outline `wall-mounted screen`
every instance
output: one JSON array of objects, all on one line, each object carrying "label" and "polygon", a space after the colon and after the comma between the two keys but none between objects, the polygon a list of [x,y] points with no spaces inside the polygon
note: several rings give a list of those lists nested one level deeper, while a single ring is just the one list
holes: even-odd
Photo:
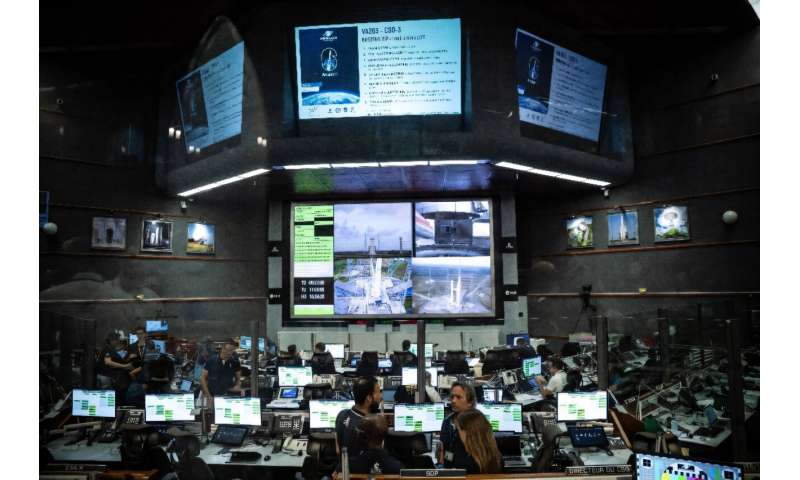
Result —
[{"label": "wall-mounted screen", "polygon": [[517,87],[520,121],[574,136],[592,142],[598,142],[602,118],[607,66],[597,62],[521,29],[517,29],[515,41],[517,60]]},{"label": "wall-mounted screen", "polygon": [[184,139],[187,153],[194,152],[241,134],[242,126],[244,63],[244,42],[240,42],[177,81],[176,86]]},{"label": "wall-mounted screen", "polygon": [[298,111],[300,120],[372,116],[461,114],[461,42],[460,19],[419,20],[295,27]]},{"label": "wall-mounted screen", "polygon": [[292,205],[291,278],[292,317],[329,317],[356,318],[366,316],[414,317],[427,316],[491,316],[495,313],[493,280],[491,207],[488,199],[443,202],[412,202],[297,204]]}]

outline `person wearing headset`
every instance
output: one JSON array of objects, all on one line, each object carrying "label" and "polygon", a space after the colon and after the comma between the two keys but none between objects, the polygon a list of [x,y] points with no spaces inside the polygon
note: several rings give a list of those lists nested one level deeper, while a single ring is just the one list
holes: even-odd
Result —
[{"label": "person wearing headset", "polygon": [[550,357],[549,364],[550,380],[548,381],[541,375],[536,377],[536,382],[539,386],[541,394],[545,398],[549,398],[562,391],[567,384],[567,374],[564,370],[564,361],[557,357]]},{"label": "person wearing headset", "polygon": [[439,463],[444,465],[444,468],[466,468],[469,462],[469,455],[459,434],[455,426],[455,422],[457,417],[464,412],[474,409],[476,404],[476,396],[474,387],[457,382],[451,385],[450,392],[451,409],[454,411],[447,417],[443,421],[440,434],[441,446],[438,456]]}]

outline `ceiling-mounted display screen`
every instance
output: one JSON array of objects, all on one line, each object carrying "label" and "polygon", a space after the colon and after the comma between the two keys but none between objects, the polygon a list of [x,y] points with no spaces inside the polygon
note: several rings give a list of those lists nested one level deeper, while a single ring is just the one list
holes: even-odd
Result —
[{"label": "ceiling-mounted display screen", "polygon": [[460,18],[295,27],[298,113],[300,119],[314,119],[376,116],[461,114],[461,45]]},{"label": "ceiling-mounted display screen", "polygon": [[197,151],[241,134],[242,126],[243,85],[244,71],[244,42],[240,42],[234,46],[177,81],[176,85],[185,145],[188,154]]},{"label": "ceiling-mounted display screen", "polygon": [[601,124],[607,69],[604,65],[521,29],[517,29],[515,41],[517,57],[517,87],[520,121],[584,139],[594,143],[598,142]]},{"label": "ceiling-mounted display screen", "polygon": [[366,316],[397,317],[440,316],[494,316],[494,276],[491,245],[492,227],[490,201],[483,199],[442,202],[411,202],[296,204],[292,206],[291,276],[292,318],[321,317],[357,318]]}]

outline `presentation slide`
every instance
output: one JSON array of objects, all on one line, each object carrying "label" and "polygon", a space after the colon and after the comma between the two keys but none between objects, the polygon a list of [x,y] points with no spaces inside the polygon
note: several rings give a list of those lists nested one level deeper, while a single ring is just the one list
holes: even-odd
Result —
[{"label": "presentation slide", "polygon": [[115,390],[91,390],[73,389],[72,394],[72,415],[78,417],[90,417],[115,418]]},{"label": "presentation slide", "polygon": [[650,454],[636,453],[636,479],[641,480],[742,480],[743,476],[742,471],[739,467],[720,465],[683,458],[671,458]]},{"label": "presentation slide", "polygon": [[395,404],[394,417],[394,430],[400,432],[429,432],[440,431],[444,417],[444,403],[434,403],[432,404]]},{"label": "presentation slide", "polygon": [[603,103],[607,70],[606,66],[521,29],[517,29],[515,41],[517,57],[517,87],[520,121],[535,125],[596,142],[599,138],[603,109]]},{"label": "presentation slide", "polygon": [[196,418],[192,412],[194,408],[194,396],[191,392],[184,394],[167,394],[145,395],[145,422],[192,421]]},{"label": "presentation slide", "polygon": [[145,327],[147,333],[164,332],[168,332],[168,322],[165,320],[146,320]]},{"label": "presentation slide", "polygon": [[604,390],[594,392],[573,392],[569,393],[561,392],[557,394],[557,418],[559,422],[599,420],[607,420],[607,394]]},{"label": "presentation slide", "polygon": [[298,108],[300,120],[372,116],[461,114],[461,42],[460,19],[419,20],[295,27]]},{"label": "presentation slide", "polygon": [[242,126],[244,63],[244,42],[240,42],[228,50],[184,76],[176,82],[178,101],[187,152],[192,152],[241,134]]},{"label": "presentation slide", "polygon": [[335,429],[336,418],[341,410],[348,409],[354,406],[354,401],[318,400],[309,400],[310,424],[310,429]]},{"label": "presentation slide", "polygon": [[[445,202],[413,202],[298,204],[292,205],[291,277],[292,317],[352,317],[373,316],[414,317],[422,315],[459,315],[486,316],[494,313],[494,295],[491,242],[492,230],[489,199]],[[426,348],[426,357],[432,357],[433,352]]]},{"label": "presentation slide", "polygon": [[214,423],[218,424],[235,425],[242,425],[261,426],[261,418],[260,399],[257,397],[214,397]]},{"label": "presentation slide", "polygon": [[[425,357],[428,358],[432,358],[433,356],[433,344],[431,343],[426,343],[424,347],[425,349]],[[412,343],[409,349],[409,351],[417,355],[417,345],[416,343]]]},{"label": "presentation slide", "polygon": [[301,387],[311,383],[313,383],[312,367],[278,367],[279,385],[281,387]]},{"label": "presentation slide", "polygon": [[522,433],[522,408],[521,404],[506,403],[506,404],[479,403],[475,406],[487,418],[494,432],[509,432]]},{"label": "presentation slide", "polygon": [[522,360],[522,366],[523,376],[526,378],[531,378],[535,376],[541,375],[542,369],[542,362],[540,356],[535,357]]}]

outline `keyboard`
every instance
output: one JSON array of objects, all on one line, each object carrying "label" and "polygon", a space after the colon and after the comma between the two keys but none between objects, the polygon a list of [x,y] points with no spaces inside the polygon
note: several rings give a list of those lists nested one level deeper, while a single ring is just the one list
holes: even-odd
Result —
[{"label": "keyboard", "polygon": [[528,463],[520,456],[503,456],[503,460],[506,467],[527,467]]},{"label": "keyboard", "polygon": [[295,400],[288,401],[286,400],[274,400],[265,406],[265,408],[284,409],[300,409],[300,402]]}]

